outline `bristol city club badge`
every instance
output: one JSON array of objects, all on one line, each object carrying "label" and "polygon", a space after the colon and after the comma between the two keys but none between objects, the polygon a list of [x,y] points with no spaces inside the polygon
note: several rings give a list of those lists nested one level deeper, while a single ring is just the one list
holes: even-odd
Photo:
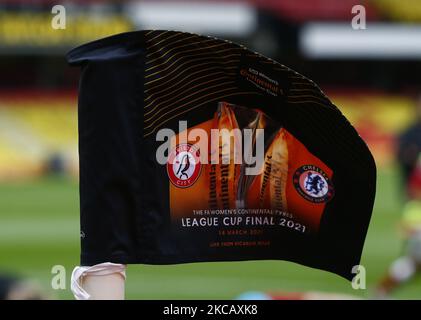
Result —
[{"label": "bristol city club badge", "polygon": [[333,197],[334,193],[334,189],[330,179],[323,170],[316,166],[312,165],[305,165],[297,169],[293,177],[293,181],[295,188],[300,195],[307,200],[316,203],[324,203],[328,201]]},{"label": "bristol city club badge", "polygon": [[196,149],[190,144],[179,144],[172,151],[169,155],[167,163],[167,172],[171,183],[177,187],[182,188],[186,188],[192,186],[196,181],[200,175],[201,171],[200,151]]}]

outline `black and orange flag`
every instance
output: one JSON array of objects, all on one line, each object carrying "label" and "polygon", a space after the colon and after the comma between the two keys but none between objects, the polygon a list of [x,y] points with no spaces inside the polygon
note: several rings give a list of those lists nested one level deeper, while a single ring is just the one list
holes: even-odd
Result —
[{"label": "black and orange flag", "polygon": [[170,264],[191,262],[277,259],[286,260],[329,271],[351,280],[353,266],[359,263],[374,203],[376,178],[375,163],[367,146],[349,122],[314,82],[285,66],[236,44],[214,38],[173,31],[139,31],[112,36],[80,46],[68,53],[69,64],[82,67],[79,91],[79,113],[80,197],[82,248],[81,265],[109,262],[128,264]]}]

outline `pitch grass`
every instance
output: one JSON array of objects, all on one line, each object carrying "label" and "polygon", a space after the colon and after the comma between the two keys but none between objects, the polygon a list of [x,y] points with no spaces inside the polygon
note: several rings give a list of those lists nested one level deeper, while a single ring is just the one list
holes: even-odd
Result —
[{"label": "pitch grass", "polygon": [[[137,265],[128,268],[127,299],[231,299],[246,291],[282,291],[297,292],[313,290],[317,291],[345,293],[370,298],[373,286],[377,283],[392,261],[400,254],[402,242],[396,230],[396,225],[399,220],[401,207],[396,170],[390,169],[379,171],[377,197],[373,216],[365,246],[362,263],[367,268],[367,290],[352,290],[350,283],[338,276],[285,261],[263,261],[220,263],[202,263],[166,266],[151,266]],[[78,262],[79,247],[78,190],[77,183],[61,178],[46,178],[39,180],[16,183],[0,184],[0,271],[6,271],[36,279],[58,299],[72,299],[69,282],[72,269]],[[421,298],[421,279],[418,278],[403,287],[393,295],[394,298],[415,299]],[[66,289],[53,291],[50,284],[52,279],[51,268],[55,265],[64,265],[67,271]]]}]

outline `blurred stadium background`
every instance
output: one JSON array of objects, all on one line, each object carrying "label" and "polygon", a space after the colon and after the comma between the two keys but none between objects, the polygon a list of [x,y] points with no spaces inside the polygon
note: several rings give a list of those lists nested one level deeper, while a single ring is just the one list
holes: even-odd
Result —
[{"label": "blurred stadium background", "polygon": [[[369,298],[375,285],[402,249],[402,240],[397,231],[403,200],[399,174],[395,159],[396,136],[414,120],[416,98],[421,89],[421,2],[417,0],[285,0],[127,1],[1,0],[0,5],[0,271],[17,274],[34,279],[57,298],[70,299],[69,281],[71,270],[79,261],[79,239],[77,129],[77,90],[79,71],[68,67],[64,55],[68,49],[90,40],[125,31],[143,29],[175,29],[211,35],[241,43],[290,67],[314,80],[340,108],[370,146],[378,166],[378,190],[375,208],[361,263],[367,268],[367,290],[353,290],[348,282],[334,275],[282,261],[189,264],[173,266],[129,266],[127,287],[127,299],[231,299],[246,291],[279,291],[298,292],[309,291],[338,292]],[[50,283],[52,278],[51,269],[53,265],[65,265],[67,272],[66,290],[52,291]],[[56,4],[65,5],[67,16],[65,31],[51,29],[51,7]],[[353,30],[351,8],[357,4],[364,5],[367,16],[367,30]],[[394,298],[421,299],[421,280],[417,279],[396,292]]]}]

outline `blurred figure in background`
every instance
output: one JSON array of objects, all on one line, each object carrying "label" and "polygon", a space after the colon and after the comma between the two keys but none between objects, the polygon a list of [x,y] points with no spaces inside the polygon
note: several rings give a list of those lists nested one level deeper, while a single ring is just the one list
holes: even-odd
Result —
[{"label": "blurred figure in background", "polygon": [[360,297],[341,293],[323,292],[316,291],[298,292],[279,291],[275,292],[268,292],[252,291],[248,291],[250,292],[245,292],[239,295],[235,300],[357,300],[361,299]]},{"label": "blurred figure in background", "polygon": [[393,262],[388,272],[376,289],[376,296],[382,298],[386,297],[401,285],[412,279],[421,269],[421,94],[418,98],[416,108],[416,122],[403,132],[398,141],[398,159],[401,169],[406,196],[406,203],[404,207],[401,221],[399,227],[404,239],[404,252],[402,256]]},{"label": "blurred figure in background", "polygon": [[402,221],[400,227],[404,237],[404,254],[392,263],[386,276],[381,281],[377,288],[375,293],[378,298],[386,298],[396,289],[413,278],[421,269],[421,200],[410,200],[405,206]]},{"label": "blurred figure in background", "polygon": [[[403,132],[398,138],[397,160],[402,173],[402,180],[406,194],[409,199],[417,197],[411,194],[411,184],[413,184],[417,181],[410,181],[420,177],[414,176],[414,171],[417,165],[417,161],[421,152],[421,93],[417,99],[415,112],[416,116],[415,122],[405,130]],[[417,188],[413,188],[412,192]]]},{"label": "blurred figure in background", "polygon": [[32,281],[15,276],[10,275],[6,274],[2,274],[0,277],[0,300],[45,300],[50,298],[46,294],[38,284]]}]

